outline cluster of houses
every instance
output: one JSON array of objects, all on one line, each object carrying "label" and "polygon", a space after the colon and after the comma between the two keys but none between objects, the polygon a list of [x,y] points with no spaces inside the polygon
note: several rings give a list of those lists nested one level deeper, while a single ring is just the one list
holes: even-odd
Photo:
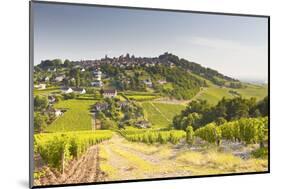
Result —
[{"label": "cluster of houses", "polygon": [[83,65],[83,67],[85,67],[89,68],[94,66],[95,67],[99,67],[103,64],[109,64],[122,68],[126,68],[128,67],[133,68],[137,66],[152,67],[158,65],[165,65],[171,68],[175,67],[174,63],[168,60],[166,60],[164,61],[159,59],[158,57],[150,58],[136,57],[133,55],[126,54],[125,56],[123,55],[116,57],[111,58],[107,57],[107,55],[103,58],[99,60],[85,60],[77,61],[76,63]]},{"label": "cluster of houses", "polygon": [[[147,87],[152,88],[153,87],[153,83],[152,83],[151,79],[146,79],[144,80],[143,81],[143,82]],[[167,81],[165,80],[158,80],[157,83],[161,85],[163,85],[167,83]]]}]

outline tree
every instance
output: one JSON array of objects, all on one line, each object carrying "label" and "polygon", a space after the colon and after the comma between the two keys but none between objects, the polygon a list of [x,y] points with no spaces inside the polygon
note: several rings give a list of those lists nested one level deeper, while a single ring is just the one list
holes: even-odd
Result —
[{"label": "tree", "polygon": [[35,96],[34,101],[34,110],[37,111],[41,111],[45,110],[48,106],[48,101],[47,97],[43,96]]},{"label": "tree", "polygon": [[258,103],[257,108],[258,110],[259,108],[259,110],[263,117],[264,116],[268,116],[268,96],[266,96],[263,100]]},{"label": "tree", "polygon": [[219,117],[215,122],[217,125],[221,125],[227,122],[223,117]]},{"label": "tree", "polygon": [[186,142],[191,145],[192,143],[193,145],[194,139],[194,134],[193,127],[191,126],[187,126],[186,131]]},{"label": "tree", "polygon": [[39,132],[39,133],[43,131],[46,127],[47,126],[46,122],[47,118],[46,116],[39,114],[41,113],[36,112],[34,115],[34,128],[35,132]]},{"label": "tree", "polygon": [[75,83],[76,87],[79,87],[81,83],[80,74],[79,70],[78,72],[77,70],[75,77]]},{"label": "tree", "polygon": [[69,60],[67,59],[66,59],[63,64],[64,67],[69,67],[71,64]]},{"label": "tree", "polygon": [[55,68],[59,68],[62,64],[62,60],[60,59],[56,59],[52,60],[52,61]]}]

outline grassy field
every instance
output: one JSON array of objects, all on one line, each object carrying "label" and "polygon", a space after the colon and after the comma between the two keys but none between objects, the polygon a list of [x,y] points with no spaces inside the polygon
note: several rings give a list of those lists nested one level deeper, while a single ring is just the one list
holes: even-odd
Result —
[{"label": "grassy field", "polygon": [[49,88],[40,90],[36,89],[34,89],[34,95],[47,95],[51,93],[55,93],[60,92],[60,88],[58,87],[51,87]]},{"label": "grassy field", "polygon": [[254,85],[251,84],[247,85],[247,88],[239,89],[234,89],[242,95],[242,97],[248,98],[253,97],[257,98],[257,100],[261,100],[262,99],[266,96],[268,95],[268,85]]},{"label": "grassy field", "polygon": [[236,91],[240,94],[241,94],[243,98],[249,98],[254,97],[258,99],[256,100],[260,100],[263,98],[267,95],[267,85],[260,86],[256,85],[252,85],[248,84],[246,88],[236,89],[227,88],[223,87],[223,88],[213,85],[212,85],[209,87],[204,89],[199,95],[195,97],[195,99],[199,99],[206,100],[211,104],[214,105],[220,100],[224,97],[227,98],[232,98],[237,96],[232,94],[229,91],[231,90]]},{"label": "grassy field", "polygon": [[175,115],[180,113],[185,107],[186,106],[176,104],[172,104],[156,103],[148,102],[144,102],[143,101],[142,106],[144,109],[144,113],[146,118],[151,122],[153,128],[154,127],[164,128],[169,127],[169,126],[172,122],[172,120]]},{"label": "grassy field", "polygon": [[54,121],[51,125],[47,127],[46,131],[51,132],[75,131],[80,130],[92,130],[91,117],[89,110],[91,105],[95,103],[95,101],[93,100],[80,100],[74,99],[72,100],[67,100],[59,102],[60,103],[55,104],[55,108],[60,108],[67,109],[67,111],[60,117]]},{"label": "grassy field", "polygon": [[[178,146],[170,144],[154,144],[132,143],[121,138],[116,134],[106,145],[101,143],[100,148],[101,162],[100,167],[106,174],[105,180],[120,180],[124,178],[129,179],[158,178],[173,176],[184,176],[205,175],[248,172],[259,171],[267,171],[267,159],[257,158],[251,157],[244,159],[229,152],[228,149],[225,150],[210,146],[206,147],[202,146],[197,146],[200,150],[196,149],[192,149],[186,145],[182,145]],[[237,152],[243,151],[245,147],[236,148]]]},{"label": "grassy field", "polygon": [[200,95],[196,96],[194,100],[200,99],[203,100],[207,100],[210,104],[214,105],[220,100],[224,97],[227,98],[231,98],[235,97],[230,93],[228,91],[230,90],[227,88],[221,88],[216,86],[212,86],[208,88],[207,88],[202,91]]}]

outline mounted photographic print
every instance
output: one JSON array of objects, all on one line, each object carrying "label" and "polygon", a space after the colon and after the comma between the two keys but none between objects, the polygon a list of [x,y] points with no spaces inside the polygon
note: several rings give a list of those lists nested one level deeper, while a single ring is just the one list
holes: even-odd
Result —
[{"label": "mounted photographic print", "polygon": [[31,1],[30,6],[30,188],[45,187],[156,180],[217,176],[269,173],[269,16],[203,12],[129,7],[66,3]]}]

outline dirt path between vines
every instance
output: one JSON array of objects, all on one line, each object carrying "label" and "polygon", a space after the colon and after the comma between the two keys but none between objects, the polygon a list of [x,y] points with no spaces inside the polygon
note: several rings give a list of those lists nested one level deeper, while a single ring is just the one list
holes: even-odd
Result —
[{"label": "dirt path between vines", "polygon": [[[64,174],[61,174],[45,166],[45,176],[39,180],[36,180],[35,185],[52,185],[59,184],[82,183],[121,180],[129,180],[153,178],[175,177],[195,175],[222,173],[229,171],[236,172],[240,170],[254,170],[244,166],[249,165],[247,158],[239,160],[241,164],[235,164],[234,170],[232,164],[228,165],[221,162],[220,158],[217,161],[216,157],[221,157],[225,158],[225,154],[215,153],[201,147],[205,145],[197,141],[195,145],[192,148],[183,141],[176,145],[168,144],[161,144],[149,145],[141,143],[134,143],[128,141],[117,133],[114,133],[112,138],[97,145],[93,146],[80,158],[71,162],[66,168]],[[229,151],[229,153],[244,152],[244,147],[226,143],[222,143],[221,150],[225,151]],[[257,170],[263,170],[263,164],[261,161]],[[206,160],[202,158],[206,156]],[[236,169],[238,165],[240,169]],[[232,156],[226,156],[232,158]]]},{"label": "dirt path between vines", "polygon": [[81,183],[85,183],[92,182],[103,181],[103,174],[100,170],[99,163],[99,150],[97,145],[95,145],[88,149],[88,150],[82,157],[77,160],[74,160],[71,162],[69,164],[66,168],[64,174],[60,174],[60,173],[47,167],[45,170],[45,176],[39,180],[37,180],[35,184],[38,185],[51,185],[60,184]]},{"label": "dirt path between vines", "polygon": [[134,179],[155,178],[159,178],[181,176],[185,176],[190,175],[190,171],[186,169],[182,169],[182,165],[173,160],[172,154],[170,151],[164,154],[158,153],[163,150],[156,147],[151,147],[153,148],[146,152],[146,147],[143,148],[137,145],[131,143],[125,140],[124,138],[117,134],[114,134],[113,138],[100,146],[100,147],[107,155],[107,160],[105,161],[106,167],[110,167],[112,170],[105,176],[105,180],[121,180]]}]

